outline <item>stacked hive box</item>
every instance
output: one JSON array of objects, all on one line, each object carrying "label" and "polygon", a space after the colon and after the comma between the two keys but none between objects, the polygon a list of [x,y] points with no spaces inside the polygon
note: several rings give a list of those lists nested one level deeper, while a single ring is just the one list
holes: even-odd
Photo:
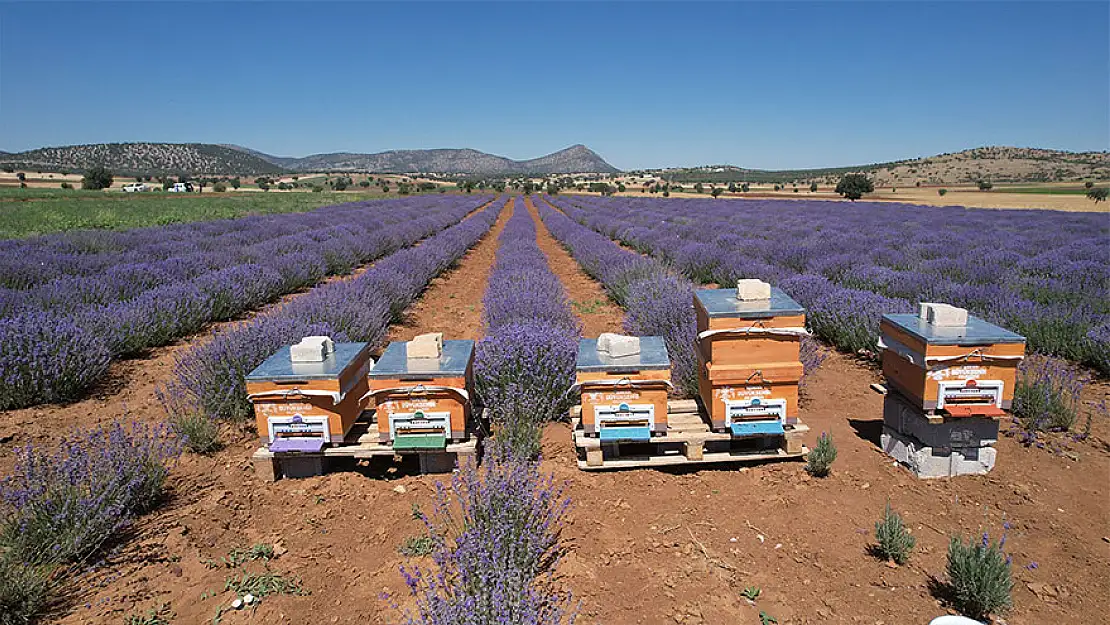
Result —
[{"label": "stacked hive box", "polygon": [[596,436],[604,442],[641,442],[650,440],[653,435],[666,435],[668,424],[668,392],[671,374],[669,357],[662,337],[617,337],[610,342],[613,335],[603,335],[598,339],[581,339],[577,358],[576,386],[581,389],[581,416],[583,431],[589,436]]},{"label": "stacked hive box", "polygon": [[800,341],[805,332],[805,309],[780,290],[756,281],[741,280],[737,289],[697,290],[694,301],[697,318],[699,369],[699,393],[714,431],[731,432],[734,437],[780,435],[784,433],[784,424],[796,422],[798,414],[798,385],[804,369],[800,360]]},{"label": "stacked hive box", "polygon": [[392,342],[369,374],[369,397],[373,397],[380,442],[401,449],[443,450],[449,441],[458,442],[468,439],[467,425],[470,419],[473,375],[474,342],[469,340],[444,340],[438,335],[432,335],[409,342]]},{"label": "stacked hive box", "polygon": [[1013,398],[1017,367],[1024,355],[1025,338],[968,314],[964,310],[943,304],[922,303],[919,314],[890,314],[883,317],[880,327],[882,338],[882,365],[888,388],[884,406],[884,428],[881,442],[884,450],[923,478],[987,473],[994,466],[1000,417],[1009,409]]},{"label": "stacked hive box", "polygon": [[245,377],[248,396],[254,407],[257,429],[262,443],[274,452],[320,452],[325,445],[342,443],[363,410],[362,397],[367,389],[367,371],[373,364],[368,343],[333,343],[325,337],[308,337],[297,345],[283,347]]}]

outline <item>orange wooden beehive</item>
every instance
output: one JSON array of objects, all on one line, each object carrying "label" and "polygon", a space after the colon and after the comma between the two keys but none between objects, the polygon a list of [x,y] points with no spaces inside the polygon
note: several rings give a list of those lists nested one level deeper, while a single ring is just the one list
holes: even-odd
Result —
[{"label": "orange wooden beehive", "polygon": [[778,419],[782,425],[797,420],[799,400],[798,384],[803,372],[803,363],[773,363],[761,365],[733,365],[707,361],[704,352],[699,350],[699,395],[708,414],[713,431],[726,431],[735,423],[773,419]]},{"label": "orange wooden beehive", "polygon": [[290,345],[281,348],[246,377],[246,388],[255,412],[257,429],[263,445],[269,445],[272,451],[317,451],[326,444],[341,443],[363,410],[363,396],[367,389],[366,371],[372,366],[369,343],[337,343],[325,359],[318,362],[297,362],[292,359]]},{"label": "orange wooden beehive", "polygon": [[942,411],[951,416],[1000,416],[1010,408],[1013,399],[1017,368],[1024,356],[1026,338],[968,314],[966,324],[957,326],[937,326],[916,314],[887,314],[882,318],[880,329],[884,350],[882,356],[883,373],[891,387],[924,411]]},{"label": "orange wooden beehive", "polygon": [[616,358],[598,349],[598,339],[581,339],[577,358],[576,373],[576,385],[581,391],[581,420],[584,433],[611,442],[647,441],[653,435],[666,434],[671,369],[669,357],[662,337],[639,337],[640,353]]},{"label": "orange wooden beehive", "polygon": [[438,358],[408,358],[407,342],[392,342],[369,375],[370,396],[373,397],[380,441],[400,449],[443,449],[448,441],[457,442],[467,439],[473,389],[473,374],[474,342],[469,340],[451,340],[442,342],[442,352]]}]

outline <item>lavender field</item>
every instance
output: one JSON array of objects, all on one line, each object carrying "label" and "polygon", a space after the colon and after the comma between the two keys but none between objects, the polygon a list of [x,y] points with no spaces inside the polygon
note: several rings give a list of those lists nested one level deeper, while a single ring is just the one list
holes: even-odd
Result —
[{"label": "lavender field", "polygon": [[967,308],[976,314],[1027,336],[1031,350],[1085,364],[1105,374],[1110,373],[1110,222],[1104,214],[982,210],[957,207],[927,207],[889,203],[755,200],[749,201],[561,196],[548,198],[574,220],[662,262],[699,283],[728,283],[742,277],[761,278],[779,286],[808,308],[810,329],[820,338],[846,351],[875,352],[879,320],[884,313],[912,311],[917,301],[943,301]]},{"label": "lavender field", "polygon": [[102,376],[111,360],[128,357],[199,331],[207,323],[231,319],[295,291],[314,285],[327,276],[349,273],[356,267],[409,246],[457,222],[490,198],[428,196],[391,201],[361,202],[323,208],[306,213],[248,217],[123,231],[81,231],[0,242],[0,377],[5,391],[0,395],[0,410],[77,399]]}]

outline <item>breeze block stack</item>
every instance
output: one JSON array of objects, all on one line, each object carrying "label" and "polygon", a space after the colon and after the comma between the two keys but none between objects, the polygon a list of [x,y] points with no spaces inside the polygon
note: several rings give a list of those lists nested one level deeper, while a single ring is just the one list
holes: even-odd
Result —
[{"label": "breeze block stack", "polygon": [[884,451],[907,467],[920,478],[949,477],[990,472],[995,463],[1000,418],[1011,408],[1018,366],[1024,357],[1026,341],[1024,337],[968,314],[966,310],[942,303],[921,303],[918,314],[885,314],[880,324],[883,374],[887,382],[887,392],[884,402],[884,424],[881,444]]},{"label": "breeze block stack", "polygon": [[699,394],[714,432],[729,432],[734,438],[783,436],[787,425],[797,423],[799,404],[799,382],[804,371],[800,356],[801,338],[805,333],[805,309],[779,289],[759,280],[739,280],[736,289],[709,289],[696,291],[694,299],[697,322],[697,349],[699,361]]}]

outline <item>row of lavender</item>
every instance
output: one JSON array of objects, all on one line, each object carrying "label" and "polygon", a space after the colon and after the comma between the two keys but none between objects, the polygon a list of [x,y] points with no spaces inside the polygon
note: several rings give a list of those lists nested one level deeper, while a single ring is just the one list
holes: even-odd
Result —
[{"label": "row of lavender", "polygon": [[493,423],[495,436],[486,447],[482,469],[463,467],[448,486],[438,488],[435,509],[424,521],[433,543],[431,568],[401,569],[417,607],[406,616],[410,625],[441,625],[501,623],[552,625],[574,621],[573,599],[553,575],[562,553],[558,535],[569,501],[550,477],[542,475],[537,460],[542,422],[562,416],[568,404],[568,390],[573,381],[579,325],[562,286],[536,243],[536,225],[520,199],[499,240],[500,245],[483,302],[486,335],[477,345],[475,375],[478,392]]},{"label": "row of lavender", "polygon": [[560,197],[552,199],[575,220],[665,262],[699,282],[730,283],[743,276],[775,282],[808,308],[808,322],[817,335],[847,351],[874,351],[879,321],[883,313],[911,311],[918,301],[943,301],[966,307],[982,317],[1026,335],[1033,351],[1064,357],[1110,373],[1110,265],[1107,254],[1110,226],[1104,215],[1034,211],[1003,211],[877,203],[846,204],[817,201],[724,201],[691,199],[611,198]]},{"label": "row of lavender", "polygon": [[112,359],[126,357],[198,331],[209,322],[227,320],[272,301],[285,294],[316,284],[327,275],[347,273],[357,266],[410,245],[460,220],[478,205],[474,199],[436,197],[329,207],[308,213],[265,216],[117,232],[84,231],[0,243],[0,281],[8,286],[0,290],[0,378],[6,391],[0,395],[0,410],[74,399],[103,374]]},{"label": "row of lavender", "polygon": [[183,353],[175,361],[174,380],[160,392],[173,418],[178,419],[200,414],[209,418],[239,421],[250,419],[253,411],[245,389],[245,376],[279,348],[311,335],[328,335],[336,341],[358,341],[379,345],[384,339],[390,323],[400,320],[402,313],[423,291],[432,279],[450,267],[491,228],[504,204],[496,203],[412,247],[394,253],[380,260],[356,278],[318,287],[269,314],[219,330],[210,340]]},{"label": "row of lavender", "polygon": [[610,296],[625,309],[624,330],[630,334],[641,336],[663,336],[671,358],[673,384],[690,397],[697,396],[697,362],[694,348],[696,337],[696,321],[692,305],[694,288],[689,281],[677,275],[662,263],[620,247],[607,238],[567,217],[541,200],[538,207],[541,218],[548,229],[573,256],[587,273],[601,282]]}]

